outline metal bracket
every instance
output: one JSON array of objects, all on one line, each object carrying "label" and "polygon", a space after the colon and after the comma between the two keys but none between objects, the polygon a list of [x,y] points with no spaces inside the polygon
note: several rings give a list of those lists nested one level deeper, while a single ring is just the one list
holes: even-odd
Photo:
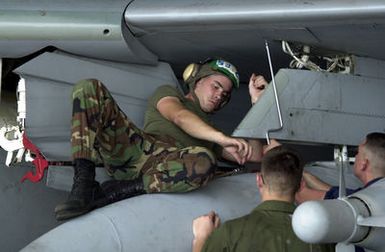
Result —
[{"label": "metal bracket", "polygon": [[[16,159],[17,161],[18,159],[20,163],[24,150],[22,140],[22,134],[17,126],[13,126],[9,127],[5,126],[1,128],[0,129],[0,147],[2,147],[6,152],[7,150],[6,165],[9,166],[13,161],[13,153],[14,151],[18,151],[16,155]],[[13,133],[13,140],[9,140],[7,136],[8,135],[10,134]]]},{"label": "metal bracket", "polygon": [[277,110],[279,122],[279,127],[274,129],[268,129],[266,133],[266,136],[267,144],[270,144],[270,138],[269,134],[270,132],[274,132],[282,130],[283,126],[283,122],[281,112],[281,110],[277,93],[277,89],[276,86],[274,73],[272,63],[268,42],[265,39],[265,45],[266,51],[268,58],[269,67],[272,80],[274,95]]},{"label": "metal bracket", "polygon": [[340,199],[346,196],[346,190],[345,177],[344,173],[345,167],[348,167],[348,163],[349,161],[347,147],[346,145],[342,145],[344,146],[339,146],[334,148],[334,156],[335,162],[337,167],[339,167],[339,196],[338,198]]}]

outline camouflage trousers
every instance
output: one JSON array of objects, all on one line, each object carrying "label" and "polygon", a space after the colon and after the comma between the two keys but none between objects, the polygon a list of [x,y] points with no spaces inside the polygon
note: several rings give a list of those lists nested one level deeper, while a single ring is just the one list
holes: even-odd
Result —
[{"label": "camouflage trousers", "polygon": [[109,174],[116,179],[129,180],[142,176],[145,189],[148,193],[161,192],[186,192],[201,187],[213,178],[216,165],[215,155],[207,148],[195,146],[183,148],[177,148],[173,143],[160,140],[156,137],[146,133],[134,125],[120,109],[105,86],[99,80],[89,79],[81,81],[75,85],[73,92],[72,134],[71,138],[72,154],[73,158],[84,158],[97,163],[103,163]]}]

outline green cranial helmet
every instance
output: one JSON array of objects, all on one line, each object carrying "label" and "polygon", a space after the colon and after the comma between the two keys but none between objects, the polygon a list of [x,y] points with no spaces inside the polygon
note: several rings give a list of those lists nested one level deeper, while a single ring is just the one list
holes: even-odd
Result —
[{"label": "green cranial helmet", "polygon": [[[219,74],[223,75],[229,78],[235,88],[239,88],[239,75],[235,66],[228,62],[222,59],[209,59],[204,62],[199,64],[193,63],[189,64],[186,68],[183,73],[183,79],[185,83],[188,87],[190,91],[195,89],[196,82],[202,78],[212,75]],[[220,105],[219,109],[226,105],[229,101],[231,97],[231,91],[226,98]],[[192,94],[197,101],[198,99],[193,91]]]},{"label": "green cranial helmet", "polygon": [[237,88],[239,88],[239,75],[235,66],[228,62],[224,60],[220,59],[217,59],[210,61],[207,63],[206,64],[211,67],[212,70],[219,72],[223,74],[229,78],[232,82],[234,87]]},{"label": "green cranial helmet", "polygon": [[229,78],[235,88],[239,88],[239,75],[235,66],[227,61],[220,59],[209,59],[204,62],[199,64],[193,63],[187,66],[183,73],[183,78],[185,82],[188,86],[190,90],[194,90],[195,85],[198,80],[205,77],[215,74],[221,74]]}]

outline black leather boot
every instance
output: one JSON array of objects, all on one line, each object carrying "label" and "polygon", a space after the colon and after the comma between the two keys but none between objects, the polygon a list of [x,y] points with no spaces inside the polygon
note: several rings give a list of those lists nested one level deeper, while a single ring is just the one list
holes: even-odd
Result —
[{"label": "black leather boot", "polygon": [[73,185],[69,196],[66,202],[59,204],[55,209],[56,219],[60,221],[68,219],[82,215],[94,209],[93,202],[103,196],[99,183],[95,181],[95,164],[91,161],[84,159],[74,159],[74,172]]},{"label": "black leather boot", "polygon": [[109,204],[125,199],[139,195],[146,194],[143,183],[142,177],[139,177],[133,180],[110,180],[102,183],[101,186],[104,197],[99,200],[95,202],[96,207],[102,207]]}]

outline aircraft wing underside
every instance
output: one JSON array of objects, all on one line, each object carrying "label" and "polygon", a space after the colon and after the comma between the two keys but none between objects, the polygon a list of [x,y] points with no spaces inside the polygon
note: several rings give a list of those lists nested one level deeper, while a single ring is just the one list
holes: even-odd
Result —
[{"label": "aircraft wing underside", "polygon": [[[69,53],[94,58],[143,64],[156,64],[157,59],[168,62],[178,71],[189,63],[214,56],[220,56],[228,59],[239,66],[242,78],[246,78],[251,71],[266,70],[266,59],[263,46],[263,40],[276,41],[284,40],[313,46],[325,54],[335,51],[380,59],[385,59],[385,53],[382,47],[385,41],[384,31],[385,27],[385,3],[380,0],[359,1],[349,0],[326,1],[320,0],[306,1],[274,0],[276,1],[262,0],[257,1],[249,0],[239,2],[230,0],[218,1],[201,1],[197,0],[183,1],[170,0],[160,1],[145,0],[127,1],[84,1],[70,1],[62,2],[43,0],[31,2],[23,0],[12,1],[8,0],[2,2],[0,21],[0,57],[5,58],[22,57],[48,46],[52,46]],[[279,44],[272,43],[275,63],[279,67],[287,64],[288,58],[277,54],[280,50]]]}]

